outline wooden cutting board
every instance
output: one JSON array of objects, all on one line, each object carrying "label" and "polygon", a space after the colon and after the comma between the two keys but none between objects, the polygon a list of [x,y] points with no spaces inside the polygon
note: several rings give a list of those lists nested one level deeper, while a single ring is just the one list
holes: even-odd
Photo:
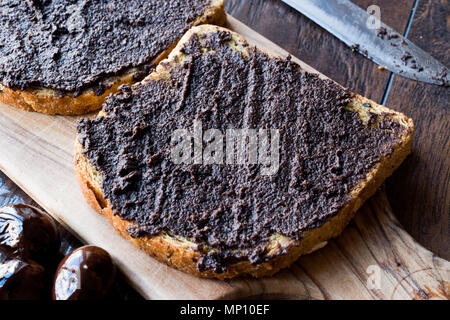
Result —
[{"label": "wooden cutting board", "polygon": [[[419,245],[404,231],[392,213],[384,191],[380,191],[367,202],[340,237],[332,241],[324,248],[312,254],[302,257],[291,267],[270,278],[221,281],[196,278],[162,264],[147,256],[118,235],[105,219],[96,213],[85,202],[75,178],[73,167],[73,145],[78,117],[50,116],[23,111],[0,103],[0,169],[61,223],[84,242],[102,247],[109,251],[128,280],[147,299],[225,299],[248,298],[331,299],[425,299],[430,298],[449,299],[450,264]],[[288,53],[230,16],[228,16],[228,27],[242,34],[252,43],[281,56]],[[305,69],[312,72],[317,71],[294,58]]]}]

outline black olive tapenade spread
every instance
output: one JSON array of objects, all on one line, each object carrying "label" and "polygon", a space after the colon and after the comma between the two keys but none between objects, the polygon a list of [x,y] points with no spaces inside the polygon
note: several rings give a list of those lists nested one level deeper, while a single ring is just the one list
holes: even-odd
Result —
[{"label": "black olive tapenade spread", "polygon": [[[256,264],[268,259],[265,248],[274,232],[300,241],[304,231],[321,225],[340,211],[350,199],[349,192],[362,181],[383,156],[391,154],[407,129],[386,116],[369,115],[369,124],[364,123],[356,112],[346,108],[354,94],[335,83],[300,70],[298,65],[288,59],[270,57],[252,48],[248,57],[227,47],[230,33],[220,31],[209,34],[202,41],[202,46],[214,51],[207,53],[201,52],[198,36],[194,35],[182,50],[191,57],[170,70],[170,80],[150,80],[132,88],[125,86],[120,93],[109,98],[103,108],[108,116],[82,120],[78,126],[78,139],[84,150],[85,155],[101,174],[103,196],[109,200],[114,213],[123,219],[133,221],[136,227],[127,231],[134,237],[146,234],[153,235],[163,232],[184,237],[198,243],[202,255],[197,264],[199,270],[223,272],[230,263],[244,259]],[[278,129],[280,134],[279,170],[273,175],[261,175],[261,164],[175,164],[171,158],[171,136],[176,128],[192,128],[194,121],[201,121],[204,130],[212,128],[222,131],[232,128]],[[203,244],[216,249],[204,254]]]},{"label": "black olive tapenade spread", "polygon": [[115,75],[131,67],[143,68],[140,73],[145,76],[151,62],[180,38],[192,25],[195,19],[202,15],[210,5],[211,0],[101,0],[97,1],[79,0],[0,0],[0,84],[10,88],[24,89],[37,86],[54,89],[61,92],[73,92],[77,95],[86,87],[96,87],[95,94],[102,95],[105,85],[99,83],[104,77]]}]

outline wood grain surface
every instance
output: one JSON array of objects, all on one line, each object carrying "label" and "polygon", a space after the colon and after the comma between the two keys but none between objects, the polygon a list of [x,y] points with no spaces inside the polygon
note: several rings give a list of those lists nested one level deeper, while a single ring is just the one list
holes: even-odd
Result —
[{"label": "wood grain surface", "polygon": [[[226,7],[229,13],[252,28],[324,74],[341,84],[380,103],[386,93],[388,97],[386,107],[401,111],[413,119],[416,129],[412,154],[393,177],[387,183],[388,195],[397,217],[408,232],[423,245],[447,260],[450,260],[450,168],[450,130],[449,97],[450,89],[419,83],[396,76],[391,90],[387,91],[390,72],[378,70],[378,66],[359,54],[355,53],[339,40],[305,17],[279,0],[228,0]],[[420,0],[409,34],[411,40],[446,65],[450,66],[449,16],[450,2],[446,0]],[[389,0],[351,0],[365,10],[369,5],[376,4],[381,8],[381,19],[400,33],[404,33],[413,9],[414,0],[393,1]]]},{"label": "wood grain surface", "polygon": [[[188,275],[159,263],[146,255],[118,235],[104,218],[93,211],[84,201],[74,175],[72,159],[76,117],[49,116],[23,111],[0,103],[0,169],[4,172],[45,209],[72,232],[85,242],[103,247],[110,253],[131,284],[146,298],[157,299],[212,299],[260,297],[310,299],[426,299],[430,298],[449,299],[450,264],[419,245],[404,231],[392,213],[383,191],[379,193],[364,206],[353,222],[338,239],[330,241],[328,246],[312,254],[302,257],[290,268],[273,277],[262,279],[240,279],[224,281],[201,279]],[[229,16],[229,26],[246,37],[250,41],[272,52],[285,56],[287,52]],[[301,65],[306,69],[312,71],[306,64]]]},{"label": "wood grain surface", "polygon": [[[391,105],[414,119],[415,133],[411,155],[387,183],[389,199],[397,216],[406,229],[423,245],[445,259],[450,260],[450,108],[450,87],[446,88],[417,82],[396,76],[389,94],[387,105]],[[450,67],[450,42],[449,38],[450,18],[450,2],[446,0],[420,1],[412,23],[408,38],[431,54],[445,65]]]}]

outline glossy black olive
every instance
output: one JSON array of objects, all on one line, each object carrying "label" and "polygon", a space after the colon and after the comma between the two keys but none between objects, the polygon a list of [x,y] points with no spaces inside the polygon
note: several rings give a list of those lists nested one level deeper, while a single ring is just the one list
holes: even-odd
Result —
[{"label": "glossy black olive", "polygon": [[53,299],[58,300],[88,300],[105,298],[115,280],[116,268],[109,254],[101,248],[94,246],[85,246],[75,250],[63,259],[58,268],[55,278],[52,293]]},{"label": "glossy black olive", "polygon": [[34,300],[43,298],[45,287],[45,271],[43,267],[35,262],[30,260],[24,260],[8,250],[4,250],[0,248],[0,300]]},{"label": "glossy black olive", "polygon": [[42,211],[35,207],[28,205],[18,204],[0,207],[0,248],[7,250],[12,250],[13,253],[27,260],[30,259],[39,263],[46,265],[55,258],[60,245],[58,234],[55,223],[52,218]]}]

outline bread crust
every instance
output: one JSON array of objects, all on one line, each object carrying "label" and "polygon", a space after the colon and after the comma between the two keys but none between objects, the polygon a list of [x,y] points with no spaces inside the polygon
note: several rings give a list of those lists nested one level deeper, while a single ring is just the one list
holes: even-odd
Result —
[{"label": "bread crust", "polygon": [[[148,254],[162,262],[193,275],[207,278],[228,279],[244,275],[250,275],[257,278],[273,275],[280,270],[289,266],[302,255],[307,254],[325,245],[329,239],[336,237],[340,234],[354,216],[357,211],[368,198],[373,195],[387,177],[397,168],[410,152],[413,133],[414,129],[412,121],[402,114],[391,110],[356,94],[351,103],[357,112],[357,106],[361,106],[366,103],[370,103],[370,109],[378,114],[389,113],[408,130],[390,156],[384,157],[367,175],[366,179],[353,189],[350,194],[351,199],[341,211],[321,226],[304,232],[301,241],[297,241],[284,237],[274,243],[268,245],[268,260],[255,266],[246,260],[227,266],[227,270],[222,273],[216,273],[210,270],[200,272],[196,266],[201,254],[197,249],[197,245],[184,239],[164,234],[153,236],[144,236],[133,238],[126,231],[128,227],[132,226],[132,222],[123,220],[114,215],[110,203],[103,196],[101,189],[101,178],[94,167],[84,155],[81,144],[76,139],[74,150],[75,171],[83,193],[90,206],[109,220],[118,233]],[[193,33],[204,33],[214,31],[219,27],[205,25],[189,30],[167,59],[177,60],[177,52]],[[159,64],[155,72],[148,77],[156,80],[167,67]],[[232,32],[233,36],[240,41],[245,41],[241,36]],[[278,254],[280,249],[286,249],[286,254]]]},{"label": "bread crust", "polygon": [[[38,112],[51,115],[79,115],[88,113],[99,109],[107,97],[111,94],[117,92],[119,86],[123,84],[132,84],[136,82],[133,77],[136,72],[136,68],[130,68],[120,75],[103,79],[103,82],[110,84],[110,88],[100,95],[95,94],[92,88],[85,89],[81,94],[76,96],[72,93],[67,93],[63,95],[57,94],[54,90],[47,88],[34,88],[20,89],[10,88],[0,85],[0,101],[25,110]],[[211,5],[193,24],[194,26],[208,23],[222,25],[226,23],[226,17],[223,0],[212,0]],[[155,66],[170,53],[176,44],[174,43],[150,63]]]}]

